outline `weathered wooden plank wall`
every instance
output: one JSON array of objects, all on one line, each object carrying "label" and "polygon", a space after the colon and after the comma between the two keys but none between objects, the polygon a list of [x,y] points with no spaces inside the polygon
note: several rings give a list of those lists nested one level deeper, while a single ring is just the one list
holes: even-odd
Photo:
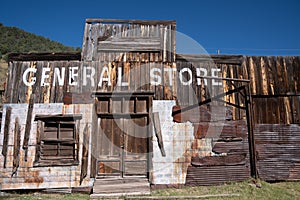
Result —
[{"label": "weathered wooden plank wall", "polygon": [[[213,56],[203,55],[177,55],[176,65],[177,67],[177,72],[176,76],[178,84],[177,85],[177,94],[176,98],[180,105],[183,106],[191,105],[226,92],[240,86],[244,85],[246,84],[238,81],[230,81],[220,80],[220,78],[247,79],[247,69],[245,65],[243,65],[244,56],[231,56],[217,55]],[[226,105],[224,102],[212,102],[208,108],[212,115],[216,115],[217,118],[223,117],[227,119],[229,114],[222,111],[222,107],[229,112],[233,120],[245,119],[245,114],[244,110],[231,106]],[[180,84],[180,70],[184,68],[188,68],[193,72],[192,83],[193,84],[184,86],[185,85]],[[238,106],[244,106],[244,97],[239,93],[234,93],[221,99],[230,103],[235,104]]]},{"label": "weathered wooden plank wall", "polygon": [[[176,42],[175,37],[176,25],[176,21],[154,21],[132,20],[115,20],[93,19],[87,19],[86,23],[83,43],[82,60],[86,66],[95,66],[95,82],[100,83],[92,87],[89,85],[84,88],[100,92],[125,91],[151,91],[155,92],[155,99],[161,100],[164,99],[173,99],[175,91],[166,86],[166,80],[164,80],[164,68],[176,68],[174,63],[176,58]],[[150,83],[150,76],[151,72],[154,68],[159,69],[161,76],[161,83],[155,85]],[[173,73],[173,79],[175,79],[175,74]]]},{"label": "weathered wooden plank wall", "polygon": [[251,87],[251,92],[253,99],[253,114],[255,123],[260,124],[299,124],[300,120],[300,102],[300,56],[251,56],[250,58],[248,55],[245,59],[245,65],[247,66]]},{"label": "weathered wooden plank wall", "polygon": [[253,56],[245,58],[245,65],[247,66],[251,87],[251,92],[253,100],[253,115],[255,124],[254,129],[255,140],[257,156],[258,174],[261,179],[269,181],[300,180],[300,167],[299,146],[300,128],[299,124],[300,120],[299,116],[300,102],[300,56]]},{"label": "weathered wooden plank wall", "polygon": [[[224,55],[222,61],[216,57],[212,57],[214,65],[210,65],[221,70],[222,77],[227,78],[250,79],[250,92],[252,99],[254,123],[256,124],[254,128],[258,166],[258,174],[260,178],[270,181],[287,180],[299,180],[299,156],[298,147],[299,143],[298,139],[299,133],[299,93],[299,74],[300,70],[299,65],[300,57],[290,56],[280,57],[256,56],[236,58],[232,61],[226,61]],[[194,157],[197,163],[188,168],[187,185],[203,185],[216,184],[230,180],[242,180],[249,176],[249,168],[244,168],[239,163],[230,164],[230,158],[225,156],[226,161],[222,169],[212,165],[221,165],[223,161],[210,156],[200,157]],[[233,148],[240,152],[248,151],[247,133],[244,138],[240,136],[242,143],[235,140],[217,143],[214,144],[213,151],[219,153],[226,151]],[[198,55],[184,60],[177,59],[177,68],[186,65],[186,60],[191,68],[205,64],[205,59]],[[198,137],[193,147],[197,146],[201,137],[205,137],[208,131],[203,124],[205,120],[211,121],[211,119],[206,119],[200,118],[200,124],[193,121],[195,129],[195,137]],[[226,97],[225,100],[240,106],[245,106],[243,96],[239,93],[235,93]],[[231,120],[245,119],[245,112],[238,108],[233,108],[233,115]],[[222,92],[217,90],[209,92],[207,96],[198,95],[194,79],[193,82],[193,88],[199,101]],[[241,85],[239,82],[234,82],[234,86],[227,81],[223,85],[223,92]],[[177,94],[182,96],[184,100],[189,100],[186,93],[187,89],[179,88]],[[187,112],[186,115],[182,114],[181,119],[184,118],[194,118],[194,112]],[[198,86],[200,90],[200,94],[205,94],[205,89]],[[242,173],[238,175],[233,171],[237,170]],[[206,88],[210,89],[212,87],[208,83]],[[222,128],[226,133],[227,125]],[[181,103],[190,105],[192,102]],[[249,158],[247,158],[248,167],[249,167]],[[206,163],[211,166],[204,167]],[[239,59],[241,63],[236,63]],[[206,67],[207,70],[212,67]],[[247,132],[246,128],[243,133]]]},{"label": "weathered wooden plank wall", "polygon": [[[183,55],[178,55],[176,63],[165,62],[164,64],[150,61],[119,61],[115,60],[108,62],[85,62],[82,64],[78,61],[44,61],[37,55],[33,56],[42,61],[18,61],[20,59],[29,60],[29,58],[25,58],[15,55],[14,59],[17,61],[11,61],[9,65],[7,83],[5,94],[6,103],[28,103],[32,92],[36,94],[35,103],[47,103],[62,102],[67,91],[79,92],[106,91],[130,91],[135,89],[138,91],[154,91],[156,100],[165,100],[176,99],[180,105],[190,105],[204,99],[234,88],[232,84],[225,82],[219,87],[213,87],[210,80],[203,79],[202,82],[207,82],[206,86],[198,83],[196,68],[201,68],[208,69],[208,76],[212,68],[221,69],[217,76],[227,78],[235,78],[250,79],[251,89],[251,94],[253,98],[253,114],[255,123],[284,124],[300,123],[300,89],[299,85],[300,79],[300,57],[253,57],[231,56],[212,56],[211,58],[199,55],[195,56]],[[82,83],[83,66],[90,66],[95,68],[96,72],[94,83],[95,87],[91,87],[89,79],[84,87]],[[22,75],[27,68],[33,68],[37,69],[36,76],[36,83],[32,86],[26,86],[23,82]],[[179,79],[179,70],[187,67],[193,72],[192,83],[190,86],[182,85]],[[150,69],[157,68],[161,70],[161,85],[150,85]],[[66,71],[63,87],[57,83],[53,86],[54,68],[58,68],[61,73],[64,66]],[[78,67],[78,86],[73,86],[68,84],[69,75],[68,70],[71,67]],[[102,88],[98,86],[103,71],[103,67],[106,67],[110,73],[112,85],[108,86],[104,80]],[[243,106],[243,101],[242,96],[238,93],[226,96],[225,100],[238,105]],[[49,85],[41,87],[41,76],[43,68],[50,68],[48,81]],[[233,119],[241,119],[245,118],[244,112],[237,108],[232,108],[233,112]],[[119,87],[117,86],[119,66],[122,70],[123,76],[121,80],[129,85]],[[29,73],[28,80],[35,74]],[[172,78],[168,77],[170,70]],[[237,87],[241,83],[235,82]],[[189,76],[185,74],[182,76]]]},{"label": "weathered wooden plank wall", "polygon": [[[201,55],[177,55],[176,63],[170,62],[159,62],[148,60],[142,60],[128,61],[128,56],[123,55],[123,59],[119,60],[113,59],[108,61],[88,61],[65,60],[55,61],[47,56],[48,61],[42,59],[46,55],[32,54],[27,57],[23,55],[14,55],[9,65],[7,83],[7,87],[5,93],[5,103],[28,103],[32,92],[36,94],[35,103],[49,103],[62,102],[68,91],[75,93],[90,93],[94,91],[151,91],[155,92],[154,99],[161,100],[169,100],[174,99],[182,106],[189,105],[224,92],[242,84],[235,80],[234,85],[224,81],[221,86],[212,86],[212,79],[201,79],[197,78],[197,68],[207,69],[207,77],[213,73],[219,77],[228,78],[250,79],[251,93],[253,100],[253,114],[255,123],[286,124],[300,123],[300,89],[299,84],[300,80],[300,58],[292,56],[288,57],[270,57],[217,56],[210,57]],[[191,85],[183,85],[179,79],[180,71],[184,68],[189,68],[192,72],[192,81]],[[36,73],[29,73],[28,82],[35,74],[36,78],[34,86],[27,86],[23,83],[23,79],[22,75],[27,68],[33,68],[38,69]],[[223,98],[229,102],[244,107],[242,94],[236,93]],[[72,67],[78,67],[77,87],[69,84],[69,69]],[[65,69],[64,85],[60,86],[56,81],[55,87],[53,81],[55,72],[54,68],[58,68],[61,75],[64,67]],[[150,70],[155,68],[161,73],[155,74],[160,76],[161,80],[161,84],[151,84]],[[238,108],[232,107],[232,119],[244,119],[245,115],[244,111]],[[41,77],[43,68],[49,68],[49,78],[45,79],[50,85],[41,86]],[[84,70],[84,67],[90,67],[95,69],[94,87],[88,77],[84,81],[83,74],[91,73],[89,68]],[[110,75],[111,86],[104,80],[98,87],[101,77],[106,77],[108,72]],[[76,59],[72,53],[72,57],[66,55],[65,59]],[[183,77],[190,78],[187,73],[182,73]],[[117,83],[120,79],[124,85],[120,86]],[[219,72],[212,72],[212,69],[219,69]],[[37,59],[40,61],[34,61],[29,59]],[[225,105],[219,103],[211,105]],[[204,75],[202,70],[199,75]],[[122,78],[119,77],[122,72]],[[207,83],[204,87],[203,83]]]},{"label": "weathered wooden plank wall", "polygon": [[86,22],[83,43],[82,60],[87,61],[106,61],[110,62],[117,59],[125,61],[143,61],[147,60],[157,62],[175,62],[176,44],[175,34],[176,28],[176,21],[160,21],[126,20],[116,20],[94,19],[87,19]]},{"label": "weathered wooden plank wall", "polygon": [[[43,53],[41,54],[13,54],[9,56],[9,62],[7,82],[6,86],[5,95],[5,103],[29,103],[30,98],[31,94],[35,93],[35,103],[59,103],[63,102],[63,98],[67,91],[78,91],[79,87],[69,85],[69,71],[70,67],[77,67],[80,69],[81,62],[80,61],[80,53],[58,53],[54,54],[50,53],[47,54]],[[24,72],[29,68],[36,70],[37,73],[29,72],[25,78],[29,82],[33,81],[35,85],[29,86],[25,85],[23,80]],[[61,86],[58,82],[58,77],[55,78],[56,82],[53,82],[55,74],[55,68],[59,70],[60,74],[64,81]],[[41,81],[44,67],[48,70],[46,74],[50,76],[45,78],[43,82],[42,79]],[[42,85],[44,81],[47,84]]]}]

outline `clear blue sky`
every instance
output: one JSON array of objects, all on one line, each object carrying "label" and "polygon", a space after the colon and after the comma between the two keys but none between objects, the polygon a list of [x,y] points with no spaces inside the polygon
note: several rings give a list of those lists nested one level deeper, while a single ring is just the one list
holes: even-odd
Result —
[{"label": "clear blue sky", "polygon": [[133,19],[146,19],[177,20],[177,30],[187,35],[195,40],[205,48],[210,54],[215,54],[218,48],[224,54],[277,55],[300,55],[300,0],[249,0],[245,1],[241,0],[202,0],[167,1],[159,0],[142,1],[92,0],[94,1],[84,0],[80,1],[76,0],[71,1],[57,0],[46,1],[38,0],[6,0],[1,2],[0,13],[0,22],[7,26],[16,26],[26,31],[41,35],[69,46],[77,47],[82,45],[85,18]]}]

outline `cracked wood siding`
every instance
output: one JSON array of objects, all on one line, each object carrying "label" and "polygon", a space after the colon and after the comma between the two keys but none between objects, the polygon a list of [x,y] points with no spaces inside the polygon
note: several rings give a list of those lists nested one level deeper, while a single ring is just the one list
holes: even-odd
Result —
[{"label": "cracked wood siding", "polygon": [[300,122],[300,80],[300,56],[247,56],[245,59],[245,64],[248,68],[248,74],[251,81],[250,83],[251,87],[251,92],[253,99],[253,114],[255,123],[260,124],[299,124]]},{"label": "cracked wood siding", "polygon": [[[214,55],[210,56],[206,55],[187,55],[181,54],[177,56],[176,62],[177,72],[177,83],[180,84],[179,71],[185,68],[189,68],[192,73],[192,77],[186,74],[183,75],[187,80],[192,79],[190,86],[177,85],[177,93],[176,99],[179,103],[179,105],[183,107],[197,103],[218,95],[240,86],[244,84],[237,81],[230,81],[220,80],[212,78],[214,76],[218,78],[248,79],[247,69],[244,62],[244,56],[240,56]],[[242,109],[231,106],[225,106],[224,102],[218,102],[214,101],[209,104],[209,106],[205,105],[201,106],[203,110],[207,109],[211,114],[211,119],[216,120],[223,117],[235,120],[245,119],[245,113]],[[239,106],[244,106],[243,101],[243,96],[239,93],[234,93],[221,99],[223,100]],[[206,116],[207,119],[201,119],[201,121],[205,121],[210,120],[210,116]],[[230,84],[232,82],[235,84]],[[209,77],[211,78],[204,78]]]},{"label": "cracked wood siding", "polygon": [[[94,91],[102,92],[121,91],[150,91],[155,92],[155,99],[174,99],[176,95],[176,88],[172,90],[170,86],[166,86],[166,81],[164,78],[164,68],[176,68],[175,62],[176,44],[175,39],[176,21],[155,21],[133,20],[114,20],[92,19],[87,19],[86,23],[83,43],[82,58],[84,65],[94,65],[96,70],[95,82],[99,83],[101,77],[110,78],[110,82],[106,80],[103,85],[93,87]],[[162,81],[159,85],[150,85],[150,73],[153,68],[157,68],[161,71]],[[176,81],[175,74],[171,74],[174,80],[174,86]],[[106,70],[105,74],[102,70]],[[117,82],[122,82],[121,85]]]},{"label": "cracked wood siding", "polygon": [[21,127],[19,123],[19,119],[20,118],[16,117],[15,122],[14,139],[13,157],[13,163],[12,176],[16,174],[19,166],[20,160],[20,151],[21,143],[20,145],[21,137]]},{"label": "cracked wood siding", "polygon": [[[73,86],[69,86],[68,82],[69,74],[67,70],[71,67],[79,67],[79,70],[81,65],[80,61],[45,61],[41,60],[33,61],[17,61],[19,60],[9,62],[7,84],[5,94],[5,103],[29,103],[30,96],[33,92],[36,97],[34,103],[59,103],[63,102],[64,95],[69,91],[72,92],[77,93],[81,91],[79,87]],[[65,68],[64,84],[61,87],[57,82],[53,86],[54,72],[54,68],[58,68],[62,74],[62,68]],[[28,74],[27,81],[30,81],[35,75],[36,79],[34,86],[26,86],[23,81],[23,75],[26,69],[31,68],[38,70],[34,73],[31,72]],[[42,72],[43,68],[49,68],[49,78],[45,79],[49,85],[41,85]],[[79,84],[82,81],[78,80]],[[37,58],[39,58],[37,53]]]},{"label": "cracked wood siding", "polygon": [[[300,123],[300,56],[234,56],[218,55],[214,56],[196,55],[177,55],[176,66],[178,71],[184,67],[188,67],[193,71],[197,68],[202,67],[208,69],[214,68],[221,69],[220,76],[224,78],[249,79],[250,83],[251,94],[253,98],[253,113],[255,123],[284,124]],[[210,81],[205,88],[197,85],[197,77],[193,75],[192,87],[195,92],[194,95],[199,101],[223,92],[222,90],[234,89],[234,86],[224,81],[222,86],[218,88],[212,88]],[[177,99],[181,105],[189,105],[196,101],[187,86],[177,86]],[[239,93],[234,93],[225,98],[225,100],[240,106],[245,106],[243,103],[243,98]],[[245,118],[245,112],[238,108],[233,108],[232,118],[236,120]],[[237,88],[241,83],[234,82]]]},{"label": "cracked wood siding", "polygon": [[[139,61],[162,62],[175,62],[176,43],[175,41],[176,21],[153,21],[131,20],[119,20],[87,19],[86,22],[83,42],[82,59],[85,61],[112,61],[112,59],[120,59],[124,61]],[[124,46],[118,46],[121,42]]]}]

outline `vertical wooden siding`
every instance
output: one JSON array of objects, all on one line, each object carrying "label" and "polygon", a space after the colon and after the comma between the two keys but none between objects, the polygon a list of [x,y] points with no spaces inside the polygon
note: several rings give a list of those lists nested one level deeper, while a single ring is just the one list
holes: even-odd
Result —
[{"label": "vertical wooden siding", "polygon": [[[110,61],[104,61],[101,59],[97,61],[83,61],[69,60],[54,61],[53,59],[43,60],[36,56],[37,61],[30,60],[25,56],[9,63],[7,82],[7,87],[5,93],[5,103],[28,103],[31,93],[36,93],[35,103],[49,103],[62,102],[67,91],[77,93],[97,91],[150,91],[155,92],[154,99],[161,100],[168,100],[175,99],[182,105],[188,105],[234,88],[233,85],[223,81],[223,86],[212,89],[210,80],[206,87],[197,83],[196,68],[207,68],[210,76],[210,69],[214,67],[221,70],[218,75],[220,77],[229,78],[250,79],[251,94],[253,98],[253,114],[255,123],[284,124],[300,123],[300,57],[295,56],[275,57],[270,57],[264,56],[260,57],[250,56],[246,57],[240,56],[211,56],[211,58],[201,55],[190,56],[188,55],[177,55],[176,63],[170,62],[161,62],[151,61],[148,56],[143,60],[138,57],[134,56],[135,60],[130,60],[128,56],[123,53],[123,58],[119,60],[112,56]],[[27,68],[37,68],[35,85],[28,87],[22,82],[22,75]],[[192,83],[190,87],[181,84],[179,78],[179,70],[187,67],[193,72]],[[83,66],[95,67],[94,87],[91,87],[91,83],[88,78],[85,86],[82,85]],[[65,81],[63,86],[53,85],[54,68],[61,68],[66,67]],[[70,86],[68,83],[69,74],[67,70],[71,67],[78,67],[79,71],[78,82],[78,86]],[[160,69],[161,84],[157,85],[150,84],[150,70],[154,68]],[[98,86],[103,67],[107,67],[111,77],[111,87],[104,80],[102,85]],[[49,86],[41,86],[41,75],[43,67],[50,68]],[[243,106],[243,98],[240,94],[236,93],[226,97],[225,100],[238,105]],[[233,119],[244,119],[245,115],[243,111],[237,108],[233,108]],[[122,81],[129,84],[121,87],[116,84],[120,76],[118,68],[122,69]],[[168,71],[172,71],[171,75],[172,84],[170,81]],[[237,82],[233,82],[237,87],[241,84]]]},{"label": "vertical wooden siding", "polygon": [[[144,61],[146,60],[158,62],[166,61],[171,62],[175,61],[175,52],[176,44],[175,39],[176,21],[152,21],[130,20],[112,20],[90,19],[86,20],[83,43],[82,60],[87,61],[111,61],[118,58],[124,61]],[[132,41],[135,39],[141,39],[137,42],[133,42],[135,48],[125,48],[119,46],[118,50],[113,48],[109,49],[106,48],[101,41],[105,41],[112,45],[114,39],[119,41],[121,46],[128,45],[128,41]],[[140,49],[150,44],[143,43],[143,39],[150,42],[157,38],[160,43],[160,47],[158,51],[148,50],[150,51]],[[123,42],[125,38],[127,42]]]},{"label": "vertical wooden siding", "polygon": [[253,111],[254,121],[259,124],[292,124],[296,123],[299,124],[300,120],[300,57],[298,56],[253,56],[245,58],[245,65],[247,66],[251,87],[251,92],[253,99]]},{"label": "vertical wooden siding", "polygon": [[[9,64],[8,70],[7,87],[5,93],[5,103],[29,103],[30,96],[33,92],[35,95],[35,103],[59,103],[63,102],[63,97],[67,91],[78,91],[77,87],[68,85],[69,74],[68,71],[69,67],[80,67],[80,61],[11,61]],[[59,68],[62,73],[62,68],[65,68],[65,72],[64,83],[62,87],[57,83],[53,85],[54,72],[54,68]],[[36,79],[34,86],[26,86],[23,82],[23,74],[27,68],[34,68],[37,70],[35,74],[29,72],[28,81],[35,75]],[[42,72],[43,68],[50,68],[49,74],[50,78],[46,81],[50,84],[47,86],[42,86],[41,84]]]}]

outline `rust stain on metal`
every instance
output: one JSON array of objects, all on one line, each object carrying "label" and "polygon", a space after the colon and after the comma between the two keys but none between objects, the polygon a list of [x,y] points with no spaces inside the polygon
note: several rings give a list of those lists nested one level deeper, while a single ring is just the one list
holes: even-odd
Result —
[{"label": "rust stain on metal", "polygon": [[260,124],[255,126],[255,130],[256,144],[258,167],[259,174],[261,179],[268,181],[296,180],[300,180],[300,164],[299,160],[300,156],[299,146],[300,140],[300,126],[295,124],[291,125],[271,124]]},{"label": "rust stain on metal", "polygon": [[44,182],[44,178],[39,176],[39,171],[34,171],[30,173],[31,177],[29,178],[25,178],[25,181],[23,182],[28,183],[35,183],[39,184]]}]

